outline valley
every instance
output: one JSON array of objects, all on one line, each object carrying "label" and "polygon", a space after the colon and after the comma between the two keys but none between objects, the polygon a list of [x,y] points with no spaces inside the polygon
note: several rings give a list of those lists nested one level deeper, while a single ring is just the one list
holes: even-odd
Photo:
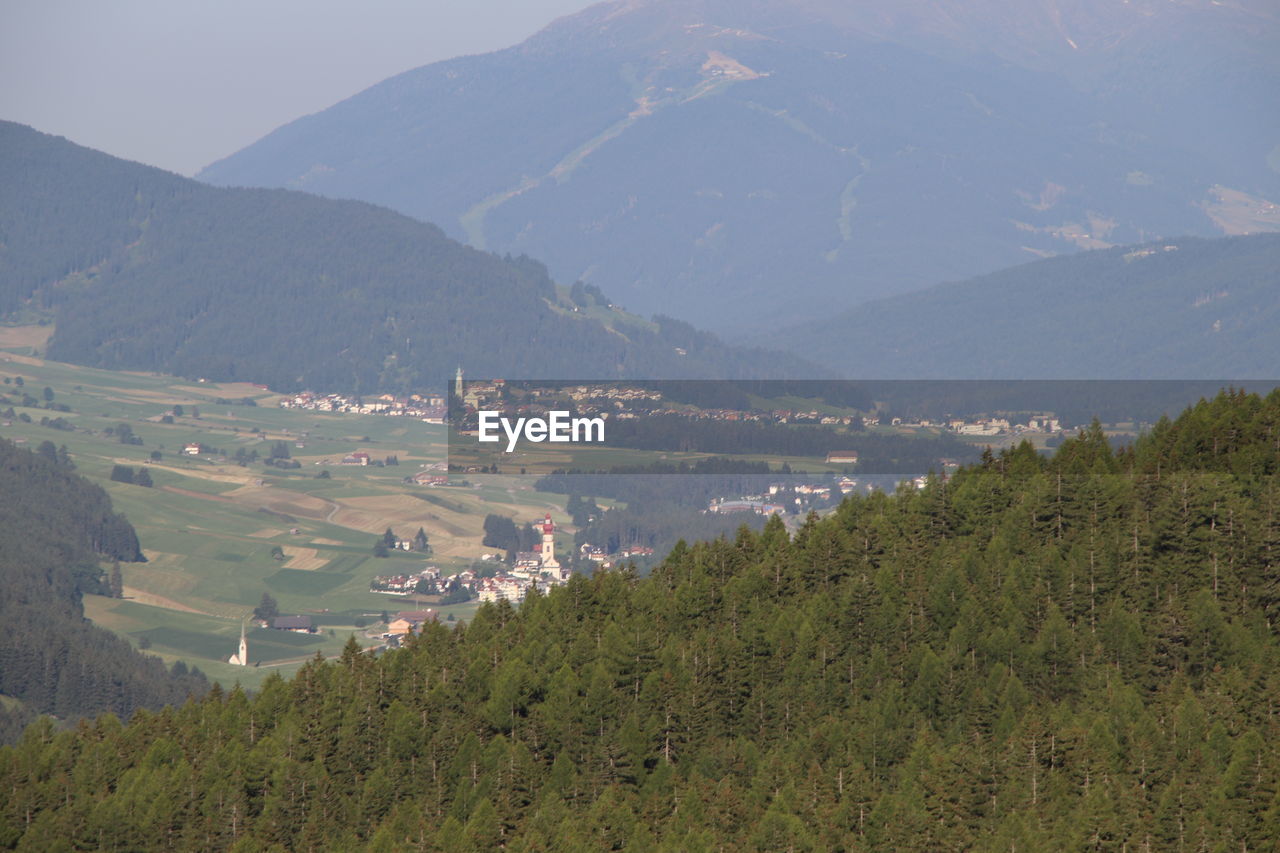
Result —
[{"label": "valley", "polygon": [[[534,492],[528,477],[487,477],[480,486],[432,487],[405,484],[405,478],[445,460],[445,427],[407,418],[280,409],[279,396],[249,383],[191,382],[169,376],[78,367],[33,356],[49,328],[6,326],[0,328],[0,396],[15,398],[27,393],[70,411],[17,406],[11,418],[8,403],[0,403],[0,436],[34,451],[46,440],[66,448],[78,473],[106,487],[114,506],[136,527],[147,562],[122,564],[124,598],[85,596],[86,615],[170,664],[180,660],[225,683],[257,684],[270,671],[290,672],[315,654],[334,655],[354,630],[367,645],[379,642],[362,634],[385,613],[430,605],[446,620],[468,618],[476,602],[442,606],[430,600],[370,593],[373,575],[416,572],[429,563],[449,574],[470,566],[482,553],[483,518],[493,512],[522,521],[563,509],[563,497]],[[277,599],[281,614],[308,614],[319,628],[314,635],[255,628],[249,632],[250,658],[261,666],[238,667],[225,663],[237,643],[240,623],[259,603],[264,592]],[[430,539],[430,556],[392,551],[387,558],[373,557],[372,545],[388,527],[407,539],[421,526]],[[263,460],[282,441],[300,468],[284,469],[234,461],[237,453],[257,453]],[[117,465],[149,472],[151,488],[111,480]],[[343,465],[341,459],[359,448],[371,454],[375,465]],[[122,424],[138,444],[121,443]],[[191,445],[202,447],[198,456],[182,453]],[[62,428],[40,424],[60,420]]]}]

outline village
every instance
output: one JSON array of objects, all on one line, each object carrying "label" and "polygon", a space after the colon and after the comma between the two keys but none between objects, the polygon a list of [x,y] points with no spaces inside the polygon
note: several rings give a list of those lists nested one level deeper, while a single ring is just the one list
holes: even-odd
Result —
[{"label": "village", "polygon": [[517,606],[533,588],[543,592],[567,583],[572,574],[572,569],[558,560],[555,551],[556,526],[548,512],[535,526],[540,539],[529,552],[517,552],[511,566],[504,566],[501,555],[484,554],[479,562],[494,564],[493,572],[466,569],[452,576],[443,576],[438,567],[428,565],[416,574],[376,576],[370,583],[370,592],[399,596],[426,595],[440,596],[442,601],[477,599],[482,603],[503,600]]},{"label": "village", "polygon": [[[923,418],[883,417],[875,412],[861,415],[825,413],[816,409],[784,408],[761,410],[670,405],[656,388],[615,384],[584,384],[571,386],[521,388],[522,402],[505,407],[518,415],[544,414],[571,401],[575,414],[628,420],[655,414],[676,415],[694,420],[828,426],[858,429],[890,428],[904,431],[945,430],[961,436],[982,437],[1010,436],[1028,433],[1056,435],[1069,430],[1052,411],[1026,415],[1024,421],[1015,421],[1006,416],[977,415],[966,417]],[[427,423],[444,424],[450,420],[446,395],[438,393],[401,395],[383,394],[371,399],[334,393],[303,391],[280,398],[279,408],[335,413],[368,414],[417,418]],[[460,369],[455,380],[465,417],[483,407],[509,404],[508,384],[503,379],[463,381]]]},{"label": "village", "polygon": [[469,414],[483,407],[505,407],[512,413],[521,415],[542,414],[571,402],[574,413],[626,420],[655,414],[674,415],[694,420],[769,423],[783,425],[816,425],[858,429],[887,428],[904,431],[929,430],[949,431],[962,436],[986,437],[1019,435],[1025,433],[1058,434],[1068,430],[1054,413],[1046,412],[1025,415],[1024,421],[1015,421],[1006,416],[975,415],[967,417],[923,418],[883,417],[879,414],[835,414],[814,409],[780,408],[763,410],[689,406],[669,403],[658,388],[614,384],[586,384],[574,386],[520,389],[519,402],[515,404],[506,382],[500,379],[462,383],[460,373],[457,381],[465,411]]},{"label": "village", "polygon": [[383,394],[367,401],[362,398],[333,393],[321,394],[310,391],[305,391],[282,397],[278,404],[280,408],[305,410],[332,413],[368,414],[416,418],[428,423],[441,424],[445,423],[447,410],[444,396],[439,394],[399,396]]}]

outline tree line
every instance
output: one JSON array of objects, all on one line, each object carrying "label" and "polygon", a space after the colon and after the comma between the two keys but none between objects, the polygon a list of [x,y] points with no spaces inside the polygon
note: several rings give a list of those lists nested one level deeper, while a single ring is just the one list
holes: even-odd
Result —
[{"label": "tree line", "polygon": [[[85,621],[80,597],[88,592],[118,596],[123,592],[119,564],[143,560],[136,533],[124,517],[114,512],[105,490],[71,472],[70,459],[47,442],[34,454],[0,438],[0,693],[18,701],[0,710],[0,741],[12,741],[35,714],[50,714],[65,722],[109,710],[126,716],[142,706],[155,708],[203,693],[208,684],[200,673],[170,672],[158,658],[139,655],[124,640]],[[113,563],[109,574],[102,569],[104,559]]]},{"label": "tree line", "polygon": [[581,577],[520,607],[485,605],[467,626],[428,625],[401,650],[374,657],[351,642],[339,661],[308,663],[291,681],[272,676],[255,697],[236,689],[120,723],[111,714],[70,733],[35,724],[16,747],[0,751],[0,841],[16,849],[50,849],[57,843],[104,848],[491,850],[1263,849],[1280,823],[1278,731],[1280,581],[1280,397],[1223,394],[1118,453],[1096,427],[1065,443],[1051,459],[1023,444],[919,489],[847,499],[828,519],[811,518],[792,536],[774,519],[763,530],[675,548],[647,579],[622,570]]}]

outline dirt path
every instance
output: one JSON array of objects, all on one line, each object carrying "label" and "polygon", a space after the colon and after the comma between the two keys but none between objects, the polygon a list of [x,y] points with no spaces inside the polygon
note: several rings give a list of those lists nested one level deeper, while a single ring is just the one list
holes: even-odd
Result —
[{"label": "dirt path", "polygon": [[183,604],[163,596],[145,591],[133,587],[123,586],[124,598],[145,605],[154,606],[177,611],[209,616],[214,615]]},{"label": "dirt path", "polygon": [[217,502],[232,504],[238,503],[232,499],[217,495],[199,492],[178,487],[165,485],[160,487],[161,490],[176,494]]}]

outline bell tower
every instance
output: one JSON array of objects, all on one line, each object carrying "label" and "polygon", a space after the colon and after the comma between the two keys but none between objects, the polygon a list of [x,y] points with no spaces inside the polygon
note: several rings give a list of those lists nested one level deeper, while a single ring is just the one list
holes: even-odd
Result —
[{"label": "bell tower", "polygon": [[561,568],[555,557],[554,551],[555,547],[554,536],[555,526],[550,514],[547,513],[541,526],[542,538],[540,551],[541,561],[541,570],[545,572],[551,572],[559,574]]}]

